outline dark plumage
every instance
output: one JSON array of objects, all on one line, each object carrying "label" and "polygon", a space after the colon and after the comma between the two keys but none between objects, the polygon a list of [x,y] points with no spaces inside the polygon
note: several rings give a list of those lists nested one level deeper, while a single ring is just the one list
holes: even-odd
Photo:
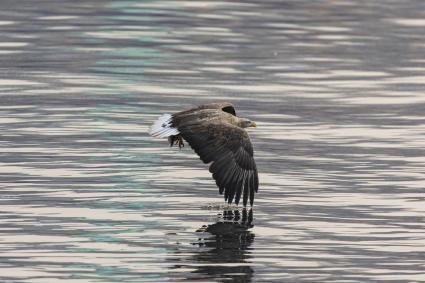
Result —
[{"label": "dark plumage", "polygon": [[171,145],[177,143],[179,147],[183,146],[183,139],[186,140],[204,163],[211,163],[209,170],[212,174],[219,189],[220,194],[224,194],[225,199],[229,204],[234,201],[237,205],[243,196],[243,203],[245,207],[249,199],[252,206],[254,198],[254,193],[258,191],[258,174],[255,162],[253,156],[254,155],[253,148],[248,135],[244,128],[257,126],[256,124],[247,119],[237,117],[235,109],[231,103],[224,102],[207,104],[171,115],[167,114],[163,115],[151,128],[151,135],[158,137],[168,137]]}]

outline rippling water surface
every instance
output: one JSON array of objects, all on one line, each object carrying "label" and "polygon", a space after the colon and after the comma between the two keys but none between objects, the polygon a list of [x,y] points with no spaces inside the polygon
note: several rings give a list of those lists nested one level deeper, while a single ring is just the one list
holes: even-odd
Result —
[{"label": "rippling water surface", "polygon": [[[2,1],[0,16],[0,219],[0,282],[174,282],[178,281],[217,282],[425,282],[425,208],[424,195],[425,173],[425,2],[417,1],[187,1]],[[207,168],[190,149],[168,148],[166,141],[151,138],[147,133],[148,127],[160,114],[170,113],[213,100],[230,100],[236,105],[238,113],[257,122],[258,128],[250,131],[260,175],[260,188],[254,207],[248,211],[238,207],[225,208]]]}]

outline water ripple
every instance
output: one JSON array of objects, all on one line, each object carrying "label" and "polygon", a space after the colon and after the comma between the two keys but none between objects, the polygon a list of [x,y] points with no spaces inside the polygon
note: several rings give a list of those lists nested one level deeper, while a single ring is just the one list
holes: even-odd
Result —
[{"label": "water ripple", "polygon": [[[5,282],[224,282],[377,282],[424,282],[425,212],[423,186],[425,181],[424,55],[423,3],[419,1],[353,2],[352,1],[241,1],[127,1],[41,2],[36,5],[27,1],[9,2],[0,13],[0,59],[2,74],[0,81],[0,185],[3,193],[0,202],[0,281]],[[230,100],[237,106],[238,114],[254,119],[259,127],[250,131],[260,176],[260,191],[252,209],[224,205],[206,167],[190,149],[169,148],[166,141],[151,138],[147,133],[149,126],[160,114],[173,112],[212,100]]]}]

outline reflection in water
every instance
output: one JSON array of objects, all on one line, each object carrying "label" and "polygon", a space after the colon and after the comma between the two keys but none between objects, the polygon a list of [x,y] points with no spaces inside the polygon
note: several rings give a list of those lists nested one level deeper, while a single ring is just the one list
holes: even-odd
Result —
[{"label": "reflection in water", "polygon": [[201,264],[194,273],[208,275],[209,278],[220,278],[220,281],[231,282],[250,282],[252,278],[254,271],[249,265],[249,260],[251,256],[248,249],[254,240],[254,234],[248,230],[253,227],[253,213],[252,209],[247,210],[243,209],[241,213],[239,210],[224,210],[220,216],[220,220],[213,224],[200,228],[197,232],[202,233],[197,246],[210,248],[207,250],[202,250],[194,256],[194,261]]}]

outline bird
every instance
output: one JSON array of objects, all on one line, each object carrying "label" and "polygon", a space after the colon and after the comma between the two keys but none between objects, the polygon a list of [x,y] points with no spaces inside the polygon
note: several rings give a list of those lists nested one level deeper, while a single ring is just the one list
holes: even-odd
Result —
[{"label": "bird", "polygon": [[224,193],[224,199],[229,205],[233,202],[238,205],[242,197],[243,207],[247,206],[248,201],[253,206],[255,193],[258,193],[259,181],[257,167],[254,158],[254,150],[248,134],[245,129],[251,127],[257,127],[256,123],[249,119],[236,116],[235,107],[229,102],[213,102],[172,114],[165,114],[159,117],[152,125],[149,132],[151,136],[159,138],[167,138],[171,148],[174,144],[182,149],[185,140],[205,164],[209,164],[209,171],[214,179],[221,195]]}]

